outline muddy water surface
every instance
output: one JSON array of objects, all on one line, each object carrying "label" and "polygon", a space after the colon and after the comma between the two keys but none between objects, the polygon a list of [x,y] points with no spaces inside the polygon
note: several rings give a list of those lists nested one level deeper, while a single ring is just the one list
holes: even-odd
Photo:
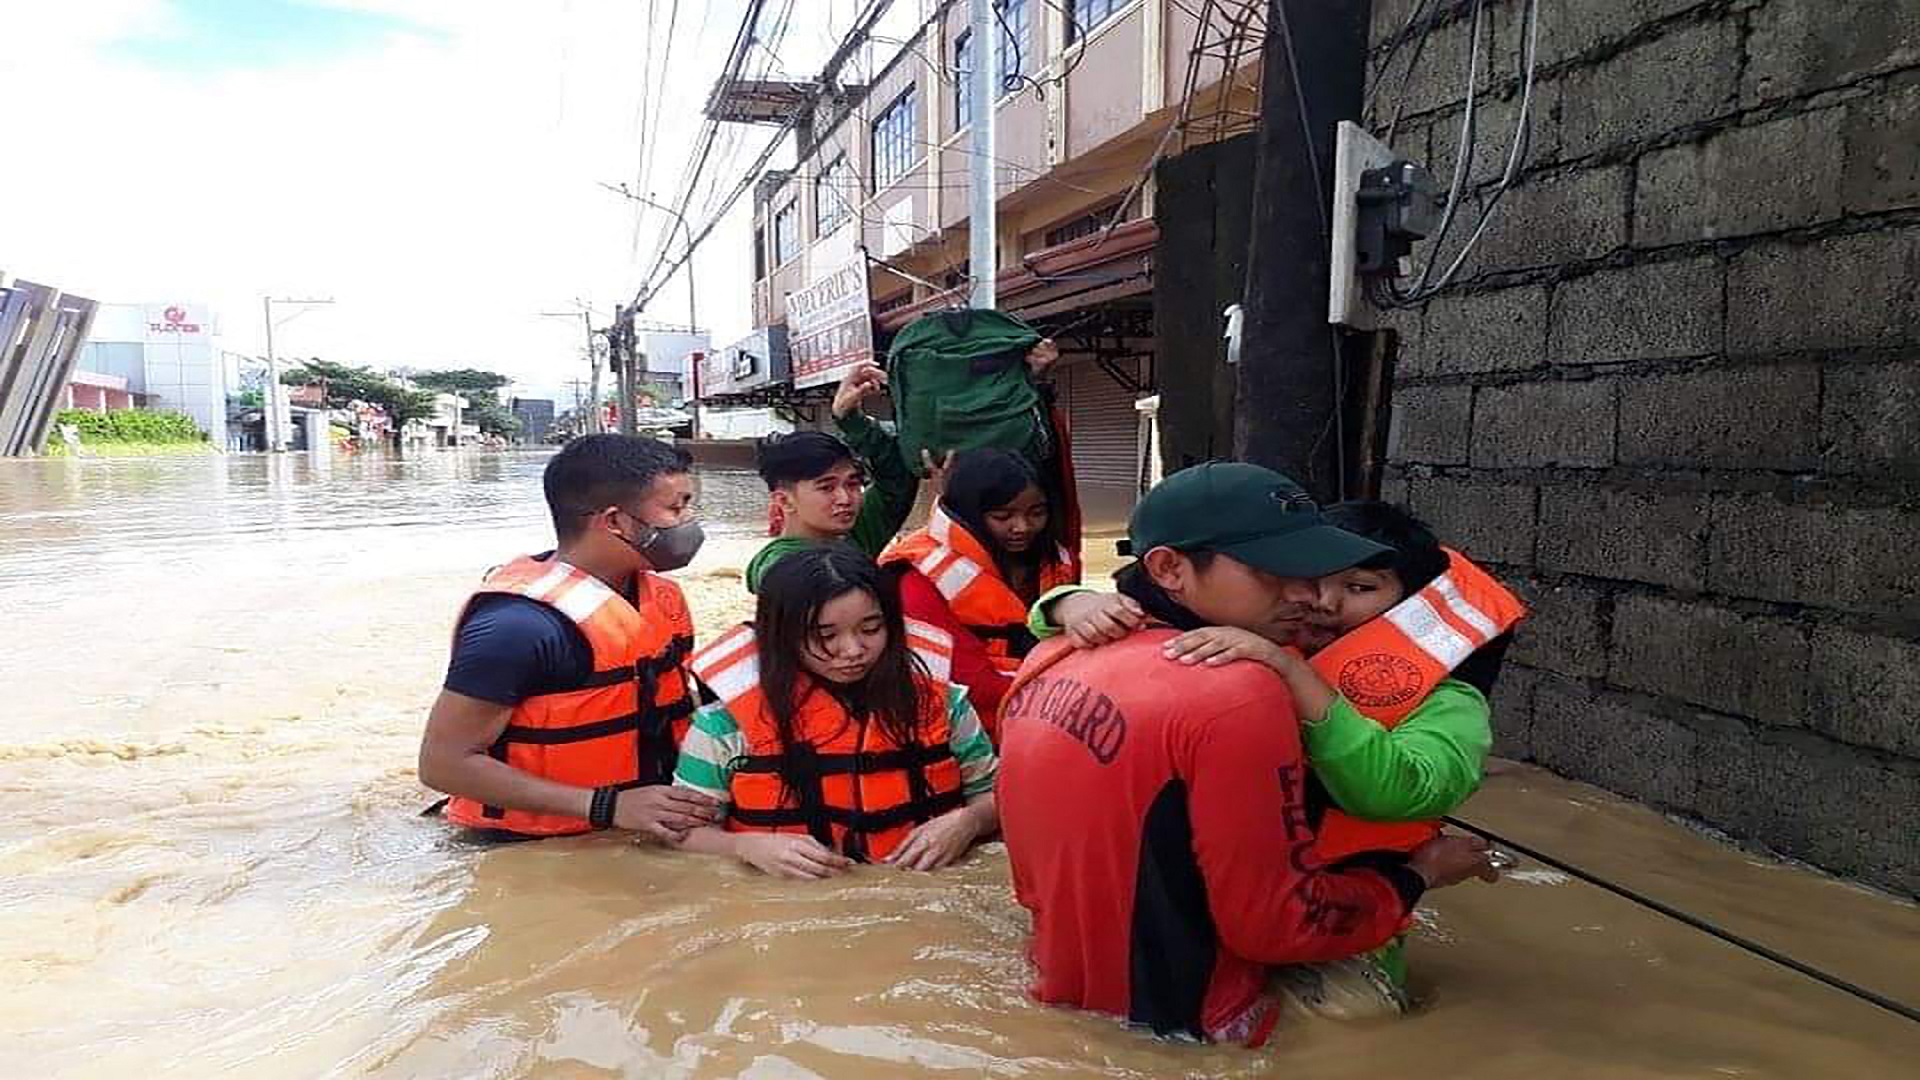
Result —
[{"label": "muddy water surface", "polygon": [[[1433,896],[1411,952],[1427,1008],[1397,1023],[1341,1023],[1295,1016],[1263,1053],[1159,1044],[1100,1019],[1037,1008],[1024,999],[1023,916],[1012,903],[997,847],[937,877],[868,868],[825,886],[780,884],[733,866],[596,837],[488,850],[461,846],[417,812],[428,801],[411,770],[418,730],[441,673],[452,612],[483,568],[547,542],[536,455],[433,455],[406,460],[233,457],[0,463],[0,840],[0,1076],[773,1077],[1025,1076],[1598,1077],[1895,1077],[1916,1075],[1920,1028],[1531,864],[1498,886],[1466,886]],[[1912,907],[1726,848],[1627,804],[1528,769],[1495,777],[1465,816],[1619,877],[1895,997],[1920,1001],[1920,915]],[[747,607],[738,579],[761,510],[750,475],[706,475],[702,496],[717,539],[682,579],[707,634]]]}]

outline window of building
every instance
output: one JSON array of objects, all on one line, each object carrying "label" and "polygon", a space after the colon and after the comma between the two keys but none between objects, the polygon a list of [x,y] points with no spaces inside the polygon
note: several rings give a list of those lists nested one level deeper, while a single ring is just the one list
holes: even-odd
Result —
[{"label": "window of building", "polygon": [[800,241],[797,202],[790,201],[776,213],[774,225],[774,262],[776,266],[783,265],[798,254]]},{"label": "window of building", "polygon": [[1069,22],[1067,36],[1068,44],[1079,41],[1122,9],[1129,5],[1133,0],[1069,0],[1068,7]]},{"label": "window of building", "polygon": [[1027,0],[1002,0],[999,4],[1002,32],[1000,63],[1001,82],[1005,91],[1017,89],[1020,77],[1026,73],[1030,37],[1030,18]]},{"label": "window of building", "polygon": [[914,294],[912,289],[908,289],[876,302],[874,306],[876,313],[883,313],[898,310],[914,303]]},{"label": "window of building", "polygon": [[825,236],[833,232],[851,215],[852,177],[843,154],[834,158],[817,176],[814,190],[816,229],[817,236]]},{"label": "window of building", "polygon": [[754,257],[754,274],[756,280],[764,279],[767,275],[766,248],[766,236],[764,227],[755,227],[753,237]]},{"label": "window of building", "polygon": [[[1002,26],[999,38],[999,52],[996,58],[1001,94],[1016,90],[1025,65],[1025,52],[1029,23],[1026,0],[1002,0],[998,5]],[[955,38],[953,65],[956,109],[955,131],[969,127],[972,120],[972,58],[971,31],[964,31]]]},{"label": "window of building", "polygon": [[[1044,233],[1043,247],[1050,248],[1099,233],[1105,229],[1112,220],[1119,203],[1115,201],[1051,228]],[[1131,220],[1133,216],[1131,205],[1126,213],[1122,215],[1122,220]]]},{"label": "window of building", "polygon": [[919,157],[915,92],[910,86],[906,91],[882,112],[872,125],[872,152],[874,185],[876,191],[889,185],[903,177]]},{"label": "window of building", "polygon": [[955,38],[953,65],[956,110],[955,131],[969,127],[972,121],[972,37],[971,30],[960,34]]}]

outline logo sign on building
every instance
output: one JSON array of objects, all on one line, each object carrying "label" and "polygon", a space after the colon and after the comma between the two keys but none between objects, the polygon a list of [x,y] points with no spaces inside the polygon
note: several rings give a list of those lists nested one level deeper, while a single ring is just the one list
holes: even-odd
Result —
[{"label": "logo sign on building", "polygon": [[804,388],[838,381],[851,366],[873,359],[872,327],[867,272],[864,257],[850,263],[787,296],[787,313],[794,388]]},{"label": "logo sign on building", "polygon": [[746,349],[732,350],[729,377],[732,381],[744,382],[753,378],[760,371],[760,360],[754,353]]},{"label": "logo sign on building", "polygon": [[163,307],[151,307],[147,309],[146,333],[149,338],[170,338],[184,336],[202,336],[206,331],[204,314],[174,303]]}]

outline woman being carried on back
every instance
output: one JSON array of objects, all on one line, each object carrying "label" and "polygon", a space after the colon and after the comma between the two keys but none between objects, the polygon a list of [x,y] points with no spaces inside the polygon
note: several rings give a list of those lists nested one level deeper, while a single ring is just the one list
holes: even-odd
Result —
[{"label": "woman being carried on back", "polygon": [[682,745],[674,782],[720,799],[724,825],[695,828],[679,846],[693,852],[729,855],[778,877],[825,878],[866,860],[919,870],[935,870],[960,858],[974,841],[998,829],[992,789],[998,760],[964,689],[952,682],[953,643],[949,634],[904,619],[894,590],[870,558],[837,542],[793,552],[769,568],[760,585],[755,621],[736,628],[696,655],[691,667],[719,702],[700,708]]},{"label": "woman being carried on back", "polygon": [[906,616],[945,630],[955,639],[954,679],[966,687],[997,745],[997,715],[1016,671],[1037,640],[1028,627],[1028,610],[1045,592],[1080,581],[1079,555],[1060,545],[1051,504],[1034,467],[1019,453],[983,448],[956,455],[948,471],[944,491],[926,527],[901,537],[879,556],[881,565],[900,576],[900,601]]}]

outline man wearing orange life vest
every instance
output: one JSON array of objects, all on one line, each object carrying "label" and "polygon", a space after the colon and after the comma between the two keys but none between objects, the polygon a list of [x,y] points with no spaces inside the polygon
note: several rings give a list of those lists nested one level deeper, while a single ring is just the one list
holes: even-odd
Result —
[{"label": "man wearing orange life vest", "polygon": [[1027,625],[1028,609],[1041,594],[1080,581],[1078,556],[1058,542],[1054,516],[1037,471],[1023,456],[1006,450],[982,449],[959,454],[949,468],[941,496],[926,527],[897,539],[878,560],[898,577],[901,602],[907,616],[949,632],[955,640],[954,677],[966,690],[992,736],[996,738],[999,708],[1021,662],[1037,641]]},{"label": "man wearing orange life vest", "polygon": [[668,785],[678,745],[694,709],[686,668],[694,632],[683,596],[660,572],[686,566],[703,541],[700,526],[692,520],[693,483],[686,452],[651,439],[609,434],[577,438],[553,457],[544,471],[544,489],[559,543],[555,552],[519,558],[491,572],[461,612],[446,682],[430,713],[418,760],[422,783],[448,794],[447,818],[488,839],[525,839],[620,827],[667,843],[714,819],[712,799]]}]

